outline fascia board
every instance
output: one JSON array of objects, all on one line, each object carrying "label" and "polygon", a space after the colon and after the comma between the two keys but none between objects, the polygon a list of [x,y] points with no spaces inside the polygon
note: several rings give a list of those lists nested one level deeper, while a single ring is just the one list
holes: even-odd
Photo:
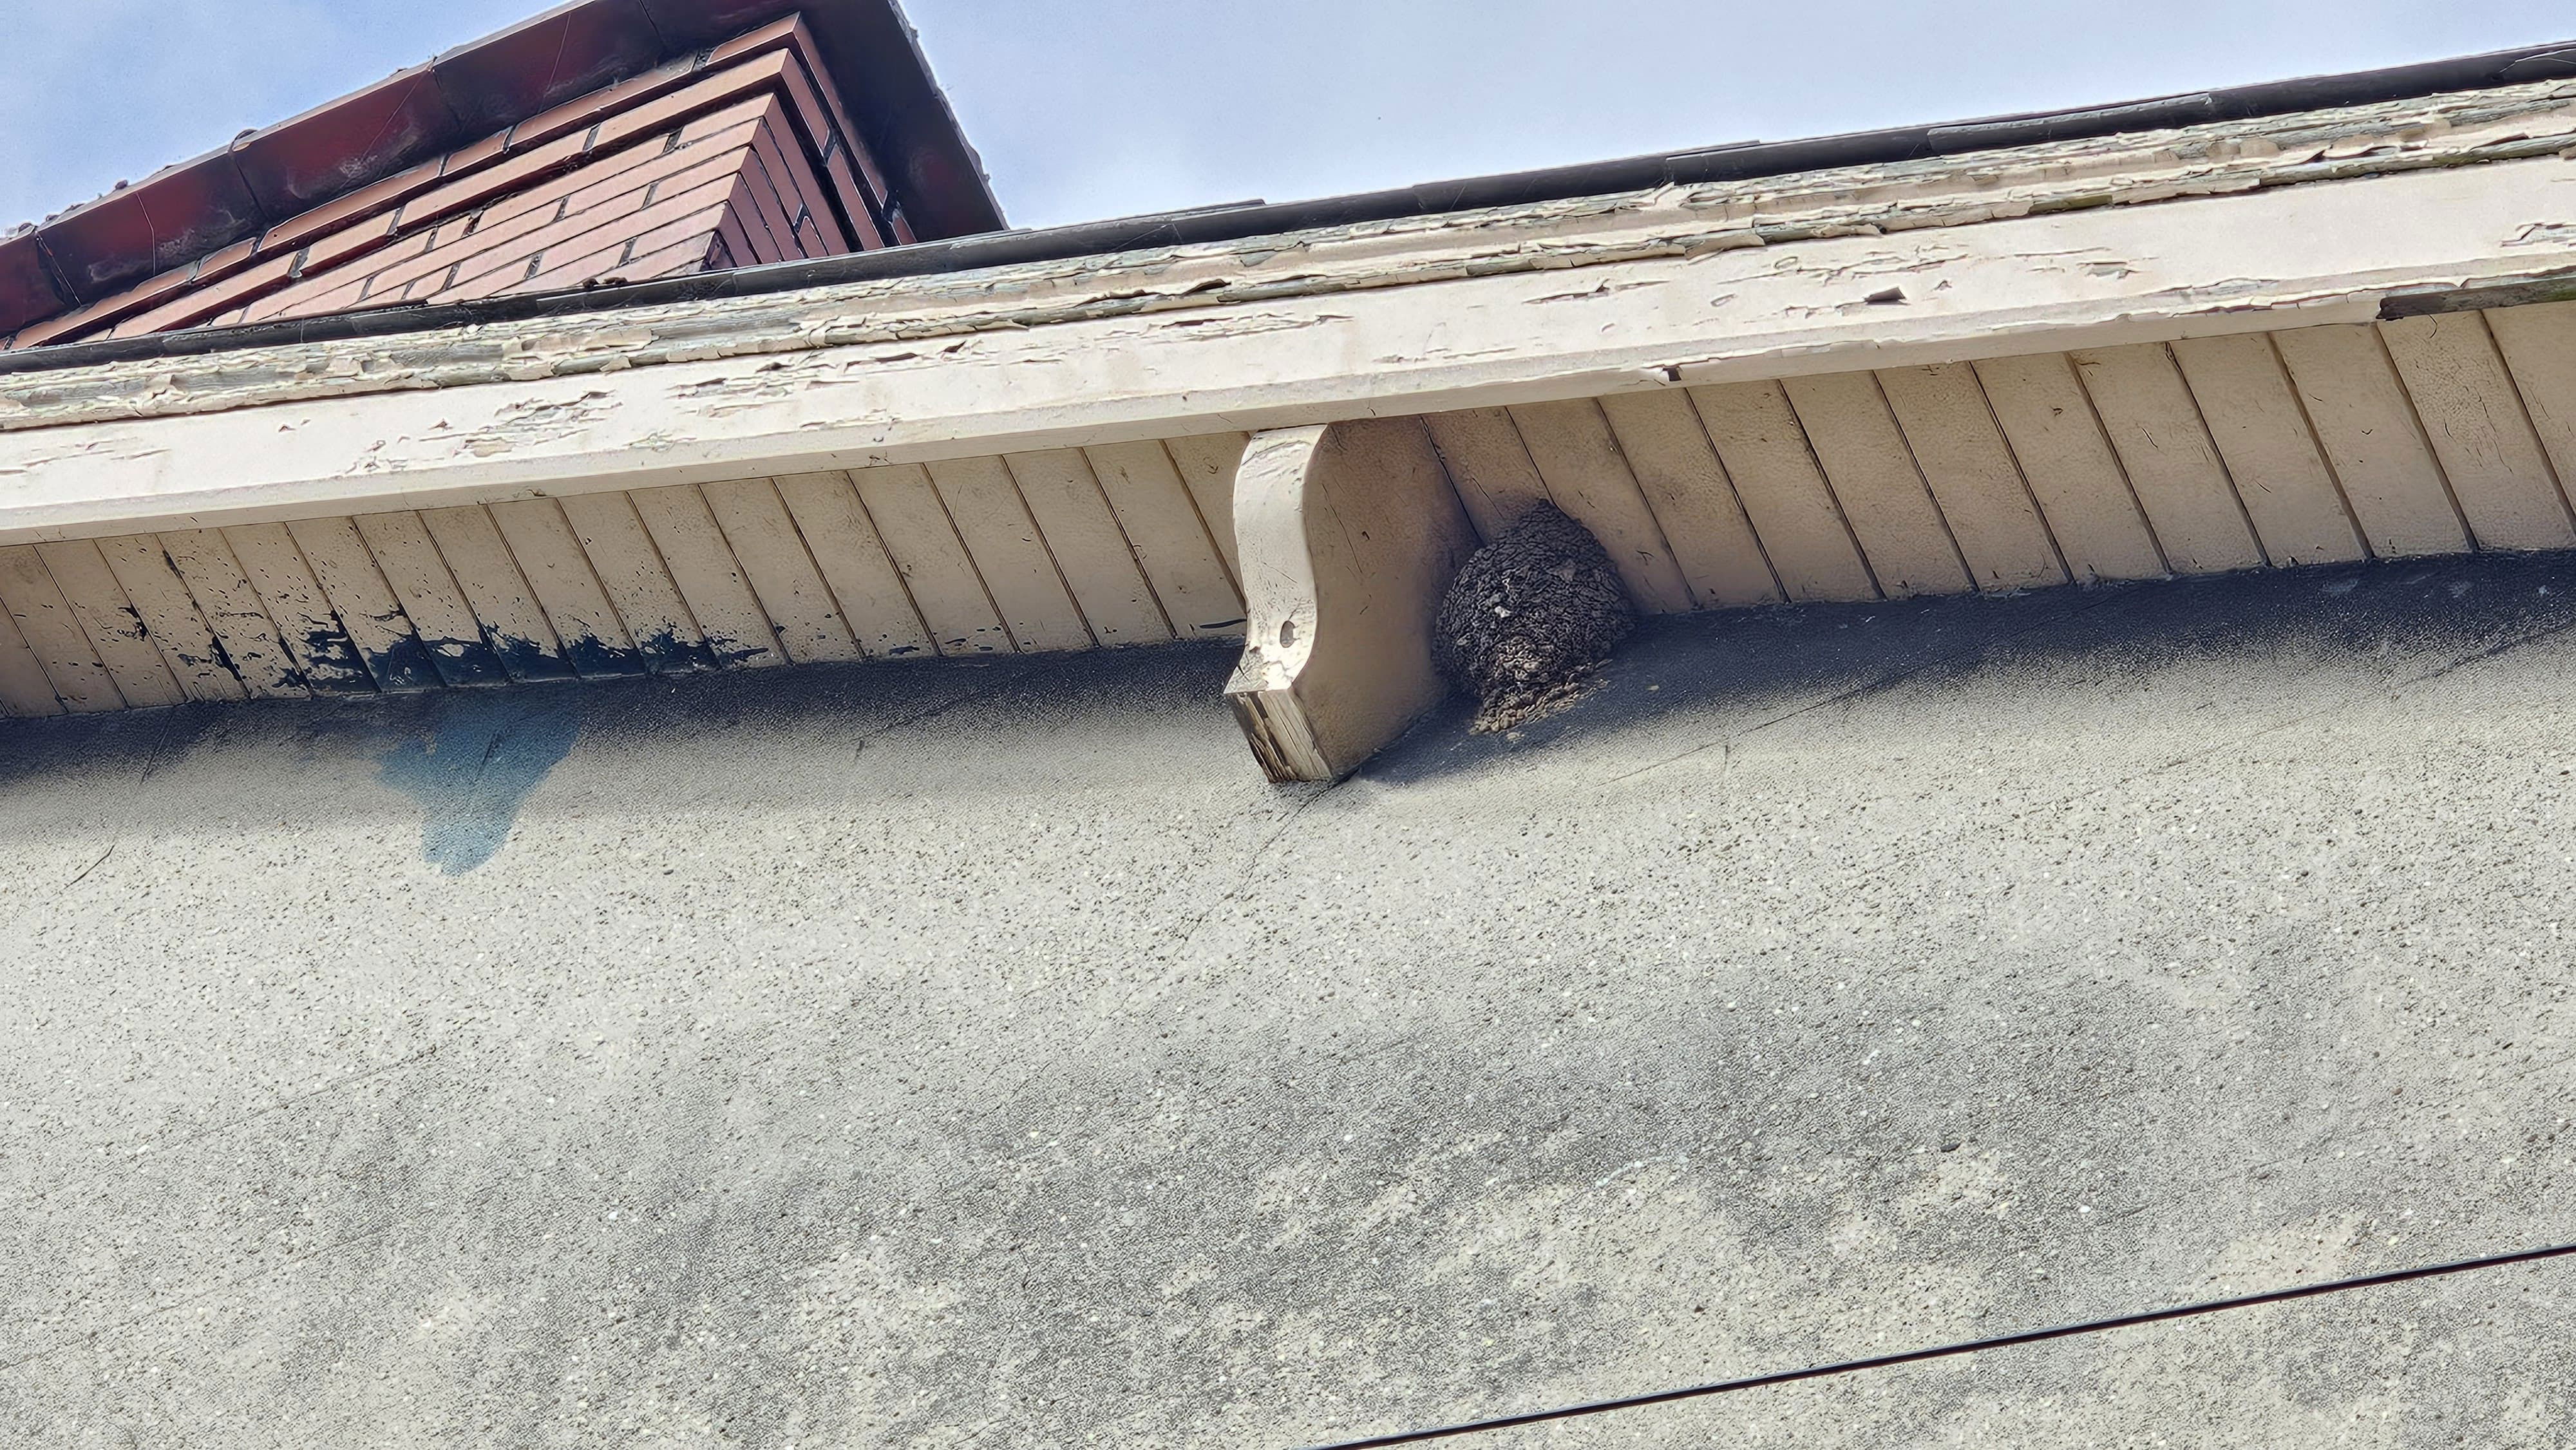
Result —
[{"label": "fascia board", "polygon": [[2576,161],[2556,156],[2129,207],[2105,207],[1884,235],[1852,235],[1619,261],[1147,311],[1128,296],[1056,294],[1053,322],[997,320],[935,338],[887,340],[548,376],[541,347],[520,347],[527,379],[438,388],[433,365],[408,378],[348,376],[373,392],[332,397],[326,375],[307,399],[244,409],[18,428],[0,436],[0,540],[10,542],[895,463],[1226,430],[1243,431],[1669,387],[2371,320],[2395,294],[2509,283],[2576,266]]}]

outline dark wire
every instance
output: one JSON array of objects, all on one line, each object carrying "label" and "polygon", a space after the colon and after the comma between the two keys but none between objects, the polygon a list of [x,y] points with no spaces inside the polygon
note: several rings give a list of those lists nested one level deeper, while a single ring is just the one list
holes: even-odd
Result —
[{"label": "dark wire", "polygon": [[1771,1373],[1705,1385],[1332,1444],[1316,1450],[1376,1450],[1609,1413],[1977,1353],[2345,1292],[2574,1256],[2576,1243],[2448,1264],[2403,1270],[1980,1340],[1813,1367]]}]

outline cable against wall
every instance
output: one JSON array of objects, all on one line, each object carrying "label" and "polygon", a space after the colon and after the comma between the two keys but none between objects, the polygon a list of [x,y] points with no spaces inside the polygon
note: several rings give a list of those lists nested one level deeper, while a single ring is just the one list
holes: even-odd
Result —
[{"label": "cable against wall", "polygon": [[1760,1375],[1692,1387],[1336,1443],[1315,1450],[1379,1450],[1672,1403],[1973,1354],[2359,1290],[2576,1256],[2576,1243],[2440,1265],[2408,1269],[1912,1351]]}]

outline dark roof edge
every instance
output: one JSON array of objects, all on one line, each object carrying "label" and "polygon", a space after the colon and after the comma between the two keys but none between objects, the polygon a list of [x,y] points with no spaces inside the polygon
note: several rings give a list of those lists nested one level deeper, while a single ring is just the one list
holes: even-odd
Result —
[{"label": "dark roof edge", "polygon": [[427,307],[395,308],[225,329],[206,328],[0,353],[0,376],[146,359],[197,356],[253,348],[406,334],[469,326],[762,295],[830,285],[1116,254],[1156,247],[1233,242],[1322,228],[1486,208],[1897,162],[2225,121],[2251,119],[2576,77],[2576,40],[2372,71],[2300,79],[2095,107],[1876,131],[1781,143],[1751,143],[1553,168],[1286,204],[1248,203],[1039,230],[998,232],[865,253],[645,283]]}]

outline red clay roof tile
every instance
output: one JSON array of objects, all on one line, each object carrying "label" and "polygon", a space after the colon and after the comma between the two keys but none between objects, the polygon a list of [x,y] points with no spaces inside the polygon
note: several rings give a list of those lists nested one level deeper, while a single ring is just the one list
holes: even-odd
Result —
[{"label": "red clay roof tile", "polygon": [[660,37],[636,0],[608,0],[599,4],[552,12],[450,53],[431,63],[444,96],[467,135],[483,135],[649,68],[662,58]]},{"label": "red clay roof tile", "polygon": [[420,188],[434,184],[441,165],[436,159],[352,192],[332,202],[272,226],[260,239],[261,250],[271,253],[301,248],[317,237],[389,209]]},{"label": "red clay roof tile", "polygon": [[42,232],[45,248],[62,281],[80,302],[99,301],[166,269],[185,266],[260,229],[263,214],[229,159],[219,155],[159,174],[148,187],[130,187],[60,220]]},{"label": "red clay roof tile", "polygon": [[403,71],[360,92],[242,140],[229,152],[228,163],[268,220],[283,220],[410,167],[427,151],[444,150],[471,137],[449,109],[429,66]]}]

